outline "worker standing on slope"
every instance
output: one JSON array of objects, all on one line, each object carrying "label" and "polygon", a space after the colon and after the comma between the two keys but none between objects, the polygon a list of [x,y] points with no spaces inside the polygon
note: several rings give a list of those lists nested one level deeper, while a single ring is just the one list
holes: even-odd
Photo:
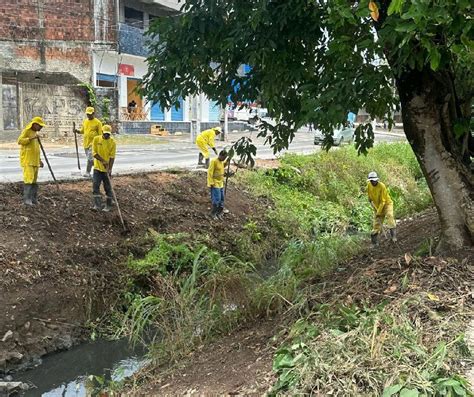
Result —
[{"label": "worker standing on slope", "polygon": [[37,196],[38,192],[38,186],[37,181],[39,168],[44,166],[40,158],[40,146],[38,140],[38,133],[45,125],[45,124],[41,117],[34,117],[31,121],[25,128],[20,135],[17,142],[21,146],[20,151],[20,163],[23,170],[24,191],[23,196],[23,200],[24,204],[29,206],[38,204]]},{"label": "worker standing on slope", "polygon": [[86,114],[87,118],[83,122],[82,126],[80,130],[76,130],[75,133],[79,133],[84,135],[83,141],[83,145],[85,152],[87,161],[86,168],[86,172],[82,175],[86,177],[91,177],[91,171],[94,161],[92,153],[92,144],[95,137],[102,135],[102,125],[101,121],[95,118],[95,109],[92,107],[86,107]]},{"label": "worker standing on slope", "polygon": [[392,241],[397,242],[396,233],[396,224],[393,209],[393,202],[385,185],[380,181],[376,172],[370,172],[368,176],[367,193],[368,193],[369,201],[374,210],[373,229],[371,233],[371,241],[375,247],[378,243],[378,236],[382,230],[384,219],[386,219]]},{"label": "worker standing on slope", "polygon": [[213,159],[210,163],[207,174],[207,185],[210,190],[211,202],[212,206],[211,215],[212,219],[220,219],[224,210],[224,181],[225,167],[228,160],[226,161],[227,156],[227,152],[223,150],[219,153],[218,157]]},{"label": "worker standing on slope", "polygon": [[[111,136],[111,132],[112,130],[110,125],[104,125],[102,128],[102,135],[94,137],[92,144],[92,153],[94,160],[93,183],[93,193],[94,205],[93,209],[98,211],[102,210],[106,212],[111,211],[113,200],[113,194],[110,180],[116,153],[116,145],[115,141]],[[102,197],[100,191],[100,186],[102,182],[103,184],[106,195],[106,204],[104,208],[102,208]]]},{"label": "worker standing on slope", "polygon": [[199,134],[196,139],[196,144],[199,149],[198,165],[203,165],[203,159],[205,159],[205,165],[207,169],[209,166],[209,151],[208,147],[210,147],[214,152],[217,156],[217,151],[215,145],[215,137],[221,133],[222,131],[221,127],[215,127],[204,131]]}]

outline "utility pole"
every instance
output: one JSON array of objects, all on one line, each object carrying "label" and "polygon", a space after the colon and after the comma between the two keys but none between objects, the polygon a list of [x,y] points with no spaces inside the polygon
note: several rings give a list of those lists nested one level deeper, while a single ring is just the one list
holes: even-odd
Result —
[{"label": "utility pole", "polygon": [[200,95],[196,95],[191,98],[191,113],[190,111],[191,116],[191,120],[190,137],[191,143],[195,143],[195,140],[200,131],[201,114],[200,109]]},{"label": "utility pole", "polygon": [[229,106],[226,102],[226,104],[224,108],[224,129],[223,136],[224,134],[223,140],[227,140],[229,131],[228,130],[228,110]]}]

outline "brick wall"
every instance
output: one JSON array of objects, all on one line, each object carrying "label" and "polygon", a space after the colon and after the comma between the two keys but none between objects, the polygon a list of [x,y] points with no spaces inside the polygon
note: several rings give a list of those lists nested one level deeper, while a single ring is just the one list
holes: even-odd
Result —
[{"label": "brick wall", "polygon": [[78,80],[85,81],[91,81],[92,48],[96,43],[107,44],[112,48],[116,48],[117,28],[115,7],[118,0],[12,0],[8,2],[0,1],[0,71],[15,71],[68,72]]},{"label": "brick wall", "polygon": [[[0,39],[9,40],[43,40],[90,41],[97,40],[115,42],[116,23],[115,18],[115,0],[13,0],[0,3]],[[96,30],[99,35],[96,39]]]}]

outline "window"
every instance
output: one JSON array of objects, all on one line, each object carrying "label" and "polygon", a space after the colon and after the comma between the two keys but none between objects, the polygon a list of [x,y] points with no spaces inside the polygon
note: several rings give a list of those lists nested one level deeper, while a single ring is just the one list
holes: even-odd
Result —
[{"label": "window", "polygon": [[103,87],[116,88],[117,76],[113,75],[98,73],[97,72],[96,79],[96,86],[99,87]]},{"label": "window", "polygon": [[144,16],[143,12],[128,7],[124,7],[125,24],[141,29],[145,28],[144,27]]}]

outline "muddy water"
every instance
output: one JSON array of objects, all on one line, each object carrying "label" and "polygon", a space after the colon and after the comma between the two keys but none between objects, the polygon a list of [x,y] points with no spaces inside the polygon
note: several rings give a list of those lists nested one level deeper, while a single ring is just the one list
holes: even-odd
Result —
[{"label": "muddy water", "polygon": [[109,380],[120,381],[136,372],[144,363],[144,351],[138,348],[132,349],[126,340],[119,341],[98,341],[83,344],[66,351],[53,354],[44,358],[38,367],[13,375],[14,381],[19,381],[29,384],[32,388],[25,392],[24,397],[42,396],[47,397],[87,397],[87,377],[94,374],[103,377]]}]

